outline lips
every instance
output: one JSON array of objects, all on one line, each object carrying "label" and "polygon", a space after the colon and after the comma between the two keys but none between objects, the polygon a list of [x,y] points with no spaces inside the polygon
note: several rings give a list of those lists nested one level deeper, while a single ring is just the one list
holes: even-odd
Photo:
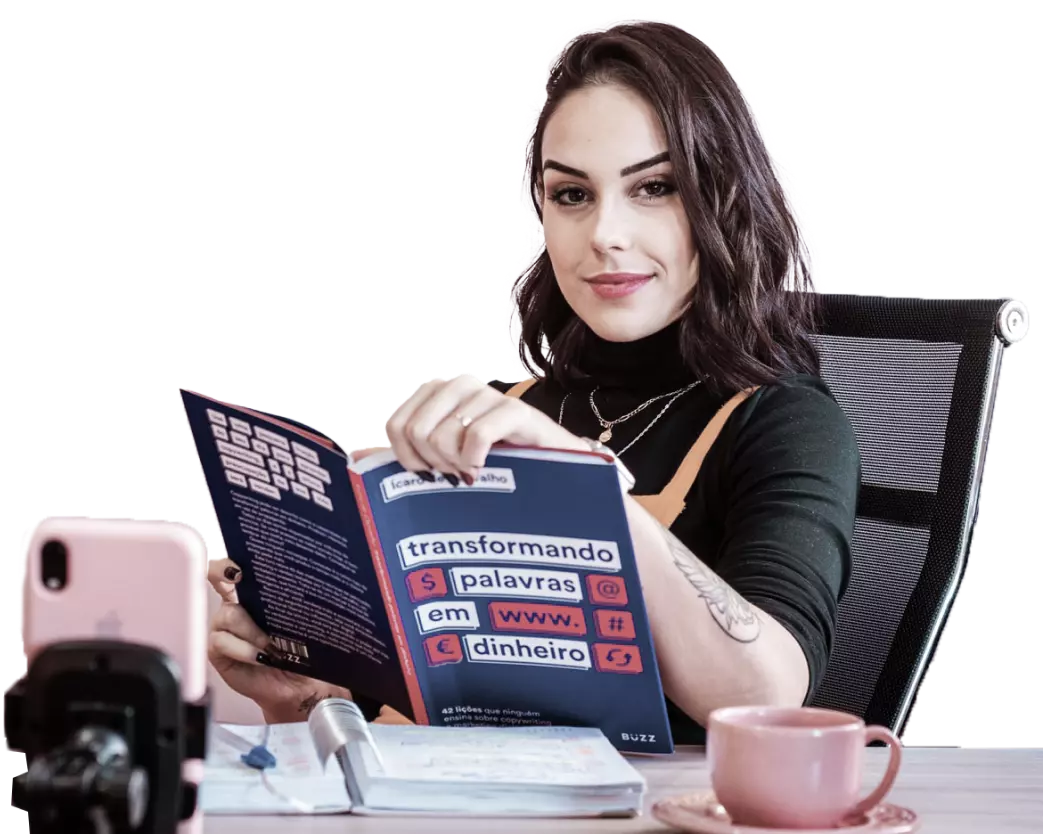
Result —
[{"label": "lips", "polygon": [[639,280],[648,280],[651,276],[646,273],[620,272],[602,273],[594,276],[588,279],[591,283],[627,283]]},{"label": "lips", "polygon": [[640,273],[604,273],[588,278],[587,282],[598,296],[609,299],[625,297],[637,291],[652,280],[652,275]]}]

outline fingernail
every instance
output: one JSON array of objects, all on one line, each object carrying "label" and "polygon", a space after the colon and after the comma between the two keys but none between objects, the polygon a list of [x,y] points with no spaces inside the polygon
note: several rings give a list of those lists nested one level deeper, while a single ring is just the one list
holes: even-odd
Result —
[{"label": "fingernail", "polygon": [[418,470],[414,472],[418,477],[427,482],[435,482],[435,476],[431,472],[424,470]]},{"label": "fingernail", "polygon": [[461,477],[465,483],[469,486],[473,485],[475,480],[473,476],[464,472]]},{"label": "fingernail", "polygon": [[281,660],[285,660],[286,654],[271,641],[269,641],[266,647],[265,652],[270,660],[280,661]]},{"label": "fingernail", "polygon": [[258,652],[256,658],[257,662],[264,665],[271,666],[272,662],[271,658],[263,652]]},{"label": "fingernail", "polygon": [[443,477],[454,487],[458,486],[459,482],[459,478],[455,475],[448,473],[443,473]]},{"label": "fingernail", "polygon": [[225,568],[224,574],[225,578],[230,581],[234,581],[241,575],[241,571],[238,567],[230,566]]}]

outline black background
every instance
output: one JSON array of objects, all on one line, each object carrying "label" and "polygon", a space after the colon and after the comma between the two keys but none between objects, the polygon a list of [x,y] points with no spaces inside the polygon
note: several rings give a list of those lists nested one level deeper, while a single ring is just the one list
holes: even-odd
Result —
[{"label": "black background", "polygon": [[[40,29],[26,77],[40,87],[18,122],[27,187],[19,202],[15,245],[32,256],[10,304],[18,338],[9,353],[22,366],[11,382],[7,409],[18,429],[8,437],[8,481],[17,488],[16,529],[35,511],[85,509],[176,511],[177,518],[204,521],[207,507],[176,406],[175,381],[323,424],[346,446],[383,437],[384,411],[421,375],[448,375],[463,367],[503,374],[503,337],[490,312],[502,265],[519,253],[516,212],[507,203],[508,128],[519,126],[519,106],[535,93],[535,59],[566,16],[539,19],[527,11],[493,21],[458,14],[416,19],[169,21],[122,40],[101,32],[87,43],[70,30]],[[887,287],[891,295],[1029,295],[1039,274],[1038,135],[1027,125],[1037,106],[1026,66],[1035,49],[1018,40],[1027,24],[977,14],[922,20],[867,15],[702,17],[689,12],[751,74],[778,140],[800,170],[800,189],[817,201],[818,237],[826,242],[826,275],[836,287]],[[914,743],[1026,743],[1043,741],[1030,706],[1037,703],[1039,547],[1030,469],[1038,362],[1030,344],[1011,353],[1009,383],[1001,391],[1002,435],[994,441],[975,567],[941,665],[912,721]],[[63,107],[80,102],[74,119]]]}]

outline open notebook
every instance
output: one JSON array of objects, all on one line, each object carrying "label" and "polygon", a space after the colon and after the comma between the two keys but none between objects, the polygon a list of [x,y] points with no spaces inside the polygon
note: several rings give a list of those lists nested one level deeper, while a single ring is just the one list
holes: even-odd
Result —
[{"label": "open notebook", "polygon": [[[597,728],[542,727],[440,727],[367,723],[354,702],[330,698],[316,706],[307,723],[278,724],[267,727],[215,726],[199,801],[205,814],[278,814],[311,813],[488,815],[493,816],[634,816],[640,812],[646,782]],[[262,742],[276,760],[275,765],[260,771],[242,762],[242,755]]]}]

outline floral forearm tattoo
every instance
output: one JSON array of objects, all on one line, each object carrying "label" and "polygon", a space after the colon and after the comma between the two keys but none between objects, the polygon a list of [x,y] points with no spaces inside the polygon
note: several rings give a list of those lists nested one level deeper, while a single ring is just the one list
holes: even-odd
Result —
[{"label": "floral forearm tattoo", "polygon": [[752,606],[699,560],[667,528],[662,528],[675,565],[705,601],[714,620],[724,633],[738,642],[749,643],[757,639],[761,630],[761,622]]}]

